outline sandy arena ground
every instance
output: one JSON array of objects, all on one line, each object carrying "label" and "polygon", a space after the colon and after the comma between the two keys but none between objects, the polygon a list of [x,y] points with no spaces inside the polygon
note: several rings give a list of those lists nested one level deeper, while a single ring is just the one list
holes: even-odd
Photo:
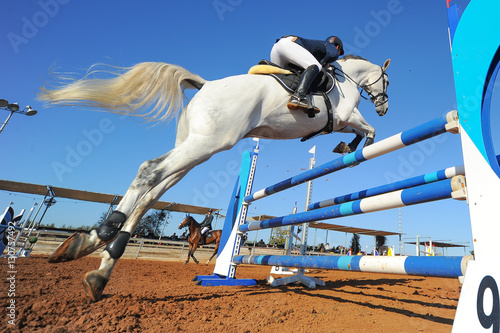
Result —
[{"label": "sandy arena ground", "polygon": [[[195,285],[191,280],[197,275],[211,275],[214,265],[183,264],[179,262],[120,259],[104,292],[103,300],[93,304],[88,300],[81,286],[81,279],[85,272],[95,269],[99,266],[99,258],[83,258],[73,262],[49,264],[46,257],[34,256],[30,258],[15,259],[15,296],[9,297],[10,282],[3,277],[1,284],[0,296],[3,314],[0,325],[0,332],[176,332],[339,332],[450,332],[459,298],[460,285],[457,279],[437,278],[319,270],[309,271],[308,275],[325,280],[326,286],[311,290],[299,284],[274,288],[265,283],[271,268],[266,266],[239,266],[236,277],[257,279],[258,285],[251,287],[203,287]],[[15,300],[15,325],[10,325],[7,306]],[[1,259],[0,266],[3,276],[10,270],[5,259]]]}]

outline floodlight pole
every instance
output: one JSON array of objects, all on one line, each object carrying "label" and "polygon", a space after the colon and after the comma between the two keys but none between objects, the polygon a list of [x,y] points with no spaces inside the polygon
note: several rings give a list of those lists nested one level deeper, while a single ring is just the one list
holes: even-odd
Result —
[{"label": "floodlight pole", "polygon": [[18,113],[23,114],[27,116],[32,116],[38,113],[37,112],[37,111],[31,108],[32,107],[28,105],[22,110],[20,110],[19,105],[18,103],[10,103],[5,99],[0,99],[0,109],[3,109],[9,111],[10,113],[6,120],[2,124],[0,128],[0,133],[2,132],[14,113]]},{"label": "floodlight pole", "polygon": [[5,121],[0,128],[0,133],[1,133],[9,121],[12,116],[15,112],[14,111],[10,111],[10,114],[9,115]]}]

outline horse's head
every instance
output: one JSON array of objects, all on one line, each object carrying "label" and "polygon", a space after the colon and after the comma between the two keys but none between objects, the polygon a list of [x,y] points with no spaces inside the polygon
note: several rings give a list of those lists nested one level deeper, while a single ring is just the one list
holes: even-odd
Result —
[{"label": "horse's head", "polygon": [[385,115],[388,109],[388,100],[387,89],[389,84],[388,75],[385,73],[391,61],[389,58],[383,65],[380,69],[375,70],[367,76],[366,84],[361,87],[368,93],[372,102],[375,106],[376,112],[381,116]]},{"label": "horse's head", "polygon": [[190,225],[192,220],[194,219],[191,216],[187,215],[180,224],[179,223],[178,229],[181,229],[185,227]]}]

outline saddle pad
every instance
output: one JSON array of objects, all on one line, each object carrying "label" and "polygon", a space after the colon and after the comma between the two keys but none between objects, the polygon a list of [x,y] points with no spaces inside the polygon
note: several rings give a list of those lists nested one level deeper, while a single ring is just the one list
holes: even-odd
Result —
[{"label": "saddle pad", "polygon": [[248,72],[248,74],[293,74],[293,72],[282,68],[270,65],[259,64],[259,65],[252,66]]},{"label": "saddle pad", "polygon": [[[249,70],[249,74],[258,74],[269,75],[276,79],[282,86],[286,90],[291,93],[295,92],[300,81],[301,75],[303,70],[298,68],[290,68],[293,70],[284,69],[266,60],[262,60],[259,64],[254,66]],[[315,94],[319,94],[323,92],[328,93],[333,89],[335,80],[332,74],[326,71],[321,71],[317,76],[311,85],[310,89],[310,93]]]}]

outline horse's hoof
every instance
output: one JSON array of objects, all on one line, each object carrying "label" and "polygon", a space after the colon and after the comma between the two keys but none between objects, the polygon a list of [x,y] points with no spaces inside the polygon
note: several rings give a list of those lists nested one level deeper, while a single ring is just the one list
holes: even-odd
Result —
[{"label": "horse's hoof", "polygon": [[352,152],[349,146],[344,142],[340,142],[333,150],[332,152],[337,153],[343,154],[347,153],[351,153]]},{"label": "horse's hoof", "polygon": [[69,261],[78,259],[89,254],[93,252],[105,244],[99,241],[97,245],[91,241],[91,236],[88,234],[80,232],[76,232],[72,235],[61,244],[58,247],[50,256],[48,260],[51,263],[56,263]]},{"label": "horse's hoof", "polygon": [[99,271],[92,271],[87,273],[86,273],[82,281],[82,282],[86,295],[94,302],[101,300],[104,289],[109,279],[105,278]]}]

